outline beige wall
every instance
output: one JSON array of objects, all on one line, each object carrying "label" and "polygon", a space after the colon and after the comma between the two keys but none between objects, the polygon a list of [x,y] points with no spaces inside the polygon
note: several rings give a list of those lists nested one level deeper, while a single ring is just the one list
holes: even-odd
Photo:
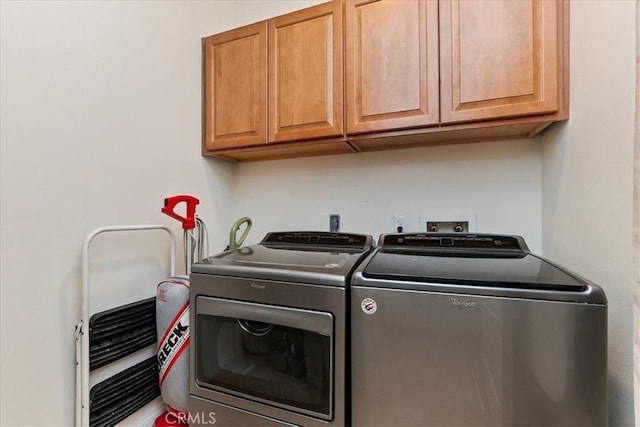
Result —
[{"label": "beige wall", "polygon": [[636,419],[640,418],[640,7],[638,7],[639,2],[636,0],[636,75],[635,128],[634,167],[634,253],[635,274],[634,295],[634,333],[633,340],[634,372],[635,412]]},{"label": "beige wall", "polygon": [[[165,196],[183,193],[196,195],[202,200],[198,210],[209,225],[212,244],[226,240],[233,167],[228,163],[200,158],[200,37],[223,29],[226,17],[233,17],[231,3],[207,2],[126,1],[122,2],[2,1],[0,5],[1,118],[0,189],[1,266],[0,271],[0,360],[0,425],[72,425],[74,412],[74,326],[80,317],[80,250],[86,235],[97,227],[114,224],[164,223],[181,235],[177,222],[159,213]],[[140,235],[123,237],[95,247],[92,275],[113,277],[106,297],[115,298],[122,292],[112,290],[121,282],[118,272],[139,266],[128,280],[141,293],[154,293],[158,277],[166,274],[166,242],[149,237],[150,244],[133,252],[134,243],[148,240]]]},{"label": "beige wall", "polygon": [[543,148],[542,163],[542,205],[543,253],[601,285],[606,291],[609,302],[609,382],[611,425],[633,426],[632,325],[632,239],[633,181],[632,176],[635,85],[635,1],[572,1],[571,6],[571,85],[570,96],[571,108],[569,121],[546,132],[539,140]]},{"label": "beige wall", "polygon": [[393,220],[395,215],[407,216],[407,231],[418,231],[420,215],[475,215],[478,232],[514,233],[522,235],[534,251],[541,252],[541,206],[540,145],[530,140],[477,144],[433,147],[395,151],[364,153],[301,159],[239,164],[233,192],[232,217],[252,216],[254,226],[249,239],[253,242],[259,241],[267,231],[291,229],[329,230],[329,214],[336,213],[341,214],[341,230],[371,234],[377,238],[379,234],[394,231]]}]

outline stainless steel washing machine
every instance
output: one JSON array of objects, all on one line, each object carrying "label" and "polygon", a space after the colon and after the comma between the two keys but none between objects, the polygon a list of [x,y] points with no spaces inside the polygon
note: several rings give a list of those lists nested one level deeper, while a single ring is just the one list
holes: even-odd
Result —
[{"label": "stainless steel washing machine", "polygon": [[192,267],[191,282],[190,420],[193,425],[206,425],[213,419],[218,426],[264,426],[285,425],[308,426],[342,426],[348,423],[346,402],[348,398],[346,375],[348,344],[347,340],[348,286],[354,268],[373,250],[373,239],[368,235],[315,232],[279,232],[268,234],[260,244],[229,251],[202,261]]},{"label": "stainless steel washing machine", "polygon": [[562,267],[530,253],[523,239],[515,236],[479,235],[391,234],[381,236],[377,248],[354,273],[351,286],[352,418],[354,426],[598,426],[607,426],[607,300],[601,288]]}]

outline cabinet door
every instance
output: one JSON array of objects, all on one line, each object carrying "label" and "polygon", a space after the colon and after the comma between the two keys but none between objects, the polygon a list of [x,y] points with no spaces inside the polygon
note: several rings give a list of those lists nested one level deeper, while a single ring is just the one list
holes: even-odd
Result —
[{"label": "cabinet door", "polygon": [[284,141],[337,136],[343,135],[343,83],[342,38],[342,3],[338,0],[269,20],[269,141]]},{"label": "cabinet door", "polygon": [[547,0],[440,0],[439,8],[440,20],[441,102],[441,122],[447,123],[546,113],[552,113],[558,110],[558,86],[559,82],[558,57],[558,10],[561,1]]},{"label": "cabinet door", "polygon": [[438,38],[438,0],[382,0],[378,1],[364,0],[348,0],[346,8],[346,52],[347,130],[348,134],[432,125],[439,123]]},{"label": "cabinet door", "polygon": [[203,39],[203,152],[230,148],[262,144],[267,142],[266,134],[267,104],[266,96],[267,68],[266,58],[267,46],[267,26],[264,21]]}]

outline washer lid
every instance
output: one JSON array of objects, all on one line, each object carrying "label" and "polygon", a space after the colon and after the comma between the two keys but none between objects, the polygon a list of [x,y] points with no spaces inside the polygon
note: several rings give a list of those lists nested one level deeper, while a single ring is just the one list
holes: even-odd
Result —
[{"label": "washer lid", "polygon": [[362,273],[365,278],[379,279],[402,282],[407,281],[521,289],[527,289],[570,292],[582,292],[587,288],[588,282],[543,259],[530,253],[523,239],[517,236],[488,235],[484,234],[467,235],[426,233],[420,234],[406,234],[383,235],[380,239],[380,248],[372,258]]},{"label": "washer lid", "polygon": [[371,236],[345,233],[303,232],[279,232],[268,234],[260,244],[240,248],[235,251],[227,251],[199,262],[192,266],[192,272],[230,276],[340,286],[346,286],[352,272],[359,263],[373,248],[373,240]]},{"label": "washer lid", "polygon": [[532,289],[582,292],[585,288],[586,283],[542,259],[528,253],[516,254],[486,254],[463,251],[457,253],[428,251],[411,252],[382,248],[373,258],[363,272],[363,277],[389,280],[489,286],[507,288]]}]

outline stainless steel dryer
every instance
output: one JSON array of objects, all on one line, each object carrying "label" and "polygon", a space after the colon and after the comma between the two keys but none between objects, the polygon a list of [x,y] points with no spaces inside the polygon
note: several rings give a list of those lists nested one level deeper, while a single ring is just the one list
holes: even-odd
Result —
[{"label": "stainless steel dryer", "polygon": [[380,236],[378,249],[354,272],[351,289],[352,417],[354,426],[603,426],[607,425],[607,300],[601,288],[557,265],[530,253],[523,239],[515,236],[479,235],[391,234]]},{"label": "stainless steel dryer", "polygon": [[221,426],[264,426],[287,425],[310,426],[343,426],[348,423],[346,402],[348,398],[346,377],[348,344],[347,340],[348,286],[354,268],[373,250],[372,236],[354,234],[311,232],[280,232],[268,234],[260,244],[229,251],[207,259],[193,266],[191,277],[190,421],[192,425],[214,424]]}]

